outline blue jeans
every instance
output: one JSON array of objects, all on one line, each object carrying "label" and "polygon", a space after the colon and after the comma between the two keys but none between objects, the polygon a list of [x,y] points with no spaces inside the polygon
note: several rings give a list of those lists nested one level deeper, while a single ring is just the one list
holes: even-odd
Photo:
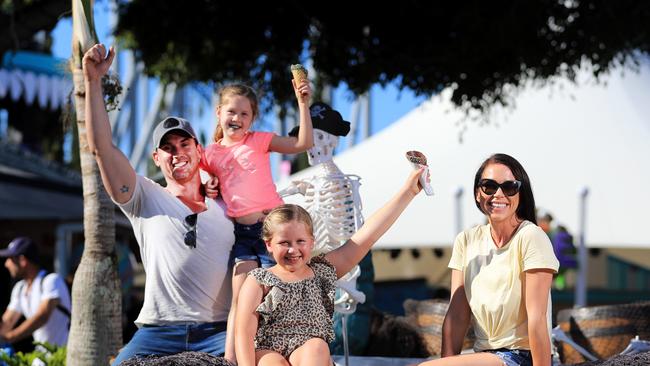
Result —
[{"label": "blue jeans", "polygon": [[113,366],[117,366],[123,361],[135,356],[158,355],[169,355],[189,351],[205,352],[217,356],[222,356],[225,351],[226,327],[226,322],[216,322],[212,323],[162,326],[143,326],[138,329],[129,342],[120,352],[112,364]]},{"label": "blue jeans", "polygon": [[243,261],[256,261],[261,268],[269,268],[276,264],[273,258],[269,255],[264,242],[261,238],[262,222],[256,223],[252,225],[244,225],[234,222],[235,243],[232,250],[232,256],[234,259],[235,263]]},{"label": "blue jeans", "polygon": [[514,350],[503,348],[499,349],[486,351],[494,354],[502,360],[506,366],[532,366],[532,358],[531,354],[529,350],[513,349]]}]

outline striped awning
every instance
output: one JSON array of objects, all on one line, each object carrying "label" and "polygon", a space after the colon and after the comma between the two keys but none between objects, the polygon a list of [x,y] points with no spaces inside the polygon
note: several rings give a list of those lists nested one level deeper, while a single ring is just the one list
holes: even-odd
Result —
[{"label": "striped awning", "polygon": [[40,108],[44,109],[57,110],[64,104],[70,93],[73,86],[70,75],[66,73],[66,61],[49,55],[26,51],[5,53],[0,71],[0,99],[9,97],[15,102],[22,99],[28,106],[37,103]]}]

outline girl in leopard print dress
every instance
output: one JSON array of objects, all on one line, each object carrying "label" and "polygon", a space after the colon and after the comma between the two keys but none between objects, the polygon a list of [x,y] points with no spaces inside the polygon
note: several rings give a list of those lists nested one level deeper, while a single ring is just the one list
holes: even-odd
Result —
[{"label": "girl in leopard print dress", "polygon": [[404,185],[385,205],[369,218],[361,228],[342,246],[326,254],[312,258],[311,253],[314,247],[313,227],[310,215],[300,206],[287,204],[275,208],[267,216],[263,223],[262,236],[268,251],[273,257],[277,264],[267,269],[257,268],[250,272],[240,291],[235,324],[235,336],[236,356],[239,366],[268,365],[305,365],[328,366],[332,365],[328,344],[334,337],[332,322],[334,307],[334,282],[352,269],[365,255],[376,241],[386,232],[421,189],[418,179],[421,173],[421,169],[412,172]]}]

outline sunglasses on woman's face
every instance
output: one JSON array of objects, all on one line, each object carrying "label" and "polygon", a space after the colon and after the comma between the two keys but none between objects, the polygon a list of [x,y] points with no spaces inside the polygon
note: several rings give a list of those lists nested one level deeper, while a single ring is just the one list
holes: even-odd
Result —
[{"label": "sunglasses on woman's face", "polygon": [[495,181],[491,179],[480,179],[479,186],[483,193],[487,195],[494,195],[498,191],[499,187],[506,196],[512,196],[516,195],[519,191],[521,187],[521,182],[516,180],[514,181],[505,181],[499,184]]},{"label": "sunglasses on woman's face", "polygon": [[184,237],[184,242],[188,247],[196,248],[196,233],[198,213],[194,213],[185,217],[183,224],[187,231]]}]

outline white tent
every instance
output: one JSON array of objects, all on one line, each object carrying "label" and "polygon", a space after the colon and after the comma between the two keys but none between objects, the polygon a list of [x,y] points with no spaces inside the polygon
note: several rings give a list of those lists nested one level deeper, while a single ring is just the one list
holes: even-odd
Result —
[{"label": "white tent", "polygon": [[[403,183],[410,169],[403,154],[409,150],[420,150],[428,157],[435,196],[421,194],[375,246],[384,248],[450,246],[460,227],[464,228],[483,222],[483,216],[474,205],[472,189],[473,176],[481,162],[492,153],[501,152],[512,155],[521,162],[529,174],[538,206],[552,213],[557,222],[564,224],[572,233],[577,234],[580,227],[580,194],[587,188],[585,242],[588,247],[650,247],[650,91],[650,62],[641,66],[641,73],[615,71],[601,85],[589,80],[576,85],[565,81],[541,89],[529,87],[517,96],[515,109],[494,114],[490,126],[466,122],[467,130],[462,134],[463,114],[451,106],[446,92],[424,103],[373,137],[336,157],[335,161],[344,173],[359,175],[362,179],[361,196],[366,217],[379,208]],[[309,177],[309,168],[288,179]],[[457,206],[455,196],[461,188],[463,193]],[[278,183],[278,189],[287,186],[287,180]]]}]

